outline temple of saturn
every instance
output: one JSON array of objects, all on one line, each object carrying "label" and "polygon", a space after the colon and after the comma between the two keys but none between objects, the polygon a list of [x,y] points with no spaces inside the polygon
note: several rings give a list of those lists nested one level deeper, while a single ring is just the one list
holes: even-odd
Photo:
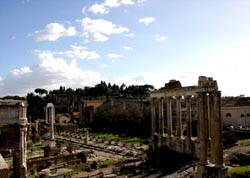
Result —
[{"label": "temple of saturn", "polygon": [[[218,89],[217,82],[210,77],[199,76],[198,86],[194,86],[182,87],[180,81],[172,80],[163,87],[150,93],[151,105],[152,145],[154,150],[155,150],[162,146],[166,146],[170,149],[180,153],[186,154],[199,159],[198,171],[197,172],[197,177],[213,177],[222,178],[226,177],[227,171],[223,163],[223,143],[222,126],[220,104],[220,97],[221,93]],[[192,116],[197,118],[197,138],[192,137]],[[192,110],[192,101],[195,101],[195,114]],[[185,124],[185,137],[183,133],[184,128]]]}]

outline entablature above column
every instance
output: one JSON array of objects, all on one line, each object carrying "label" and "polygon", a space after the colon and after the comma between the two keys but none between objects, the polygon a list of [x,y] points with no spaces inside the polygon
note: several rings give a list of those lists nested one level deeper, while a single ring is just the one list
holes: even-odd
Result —
[{"label": "entablature above column", "polygon": [[172,89],[171,90],[167,89],[162,89],[156,90],[150,93],[150,97],[153,98],[166,98],[176,96],[182,96],[186,97],[191,96],[197,96],[197,93],[209,93],[214,91],[218,91],[216,87],[203,87],[195,86],[191,86],[189,87],[184,87]]}]

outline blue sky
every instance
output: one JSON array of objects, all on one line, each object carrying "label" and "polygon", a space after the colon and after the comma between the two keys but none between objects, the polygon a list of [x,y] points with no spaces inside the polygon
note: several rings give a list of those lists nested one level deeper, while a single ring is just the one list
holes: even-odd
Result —
[{"label": "blue sky", "polygon": [[87,86],[93,86],[103,80],[111,83],[131,85],[136,84],[151,84],[158,88],[163,86],[167,82],[172,79],[180,80],[183,86],[197,85],[199,75],[213,77],[217,82],[223,96],[236,96],[243,94],[250,97],[250,84],[249,80],[250,72],[250,0],[244,0],[130,0],[21,0],[0,0],[0,25],[1,29],[0,38],[0,96],[11,95],[25,95],[29,92],[33,92],[35,88],[57,89],[60,85],[73,88],[81,88]]}]

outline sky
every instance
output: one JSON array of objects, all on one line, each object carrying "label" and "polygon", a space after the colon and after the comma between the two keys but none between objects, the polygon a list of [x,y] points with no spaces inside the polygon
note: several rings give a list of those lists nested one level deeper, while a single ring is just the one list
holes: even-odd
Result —
[{"label": "sky", "polygon": [[197,85],[199,76],[213,77],[217,82],[223,96],[237,96],[241,95],[250,96],[250,0],[135,0],[0,0],[0,97],[11,95],[24,96],[38,88],[49,90],[57,89],[61,86],[69,87],[74,89],[94,86],[102,81],[113,84],[139,85],[150,84],[157,88],[161,87],[172,79],[179,80],[183,86]]}]

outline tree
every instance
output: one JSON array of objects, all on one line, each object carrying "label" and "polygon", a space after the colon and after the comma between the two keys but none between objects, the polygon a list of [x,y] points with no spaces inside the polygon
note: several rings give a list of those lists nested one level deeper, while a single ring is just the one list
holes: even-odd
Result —
[{"label": "tree", "polygon": [[36,90],[35,88],[35,93],[39,93],[37,94],[42,95],[44,94],[47,95],[48,93],[48,91],[46,89],[38,88]]}]

